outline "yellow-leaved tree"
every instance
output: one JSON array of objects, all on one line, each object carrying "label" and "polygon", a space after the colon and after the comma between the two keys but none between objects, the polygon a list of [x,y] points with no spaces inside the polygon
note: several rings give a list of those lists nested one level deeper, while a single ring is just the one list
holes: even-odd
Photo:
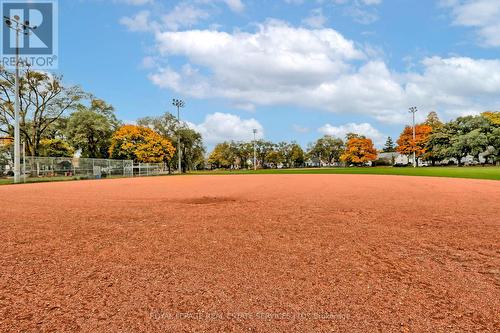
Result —
[{"label": "yellow-leaved tree", "polygon": [[147,127],[132,125],[123,125],[112,136],[109,152],[111,158],[126,159],[130,159],[136,162],[149,163],[159,163],[169,161],[175,153],[175,149],[169,140],[155,131]]}]

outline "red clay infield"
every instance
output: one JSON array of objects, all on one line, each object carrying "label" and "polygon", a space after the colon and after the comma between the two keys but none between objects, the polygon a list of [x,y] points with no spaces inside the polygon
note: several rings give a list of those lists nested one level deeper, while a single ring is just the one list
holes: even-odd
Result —
[{"label": "red clay infield", "polygon": [[6,186],[0,187],[0,332],[374,332],[427,332],[500,331],[500,182],[456,179],[355,175],[235,175],[217,176],[164,177]]}]

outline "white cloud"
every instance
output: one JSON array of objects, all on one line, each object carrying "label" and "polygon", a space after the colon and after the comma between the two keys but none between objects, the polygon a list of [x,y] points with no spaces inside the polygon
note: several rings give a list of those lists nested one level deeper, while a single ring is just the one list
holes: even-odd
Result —
[{"label": "white cloud", "polygon": [[224,0],[224,1],[231,10],[235,12],[242,12],[245,8],[245,7],[242,1],[240,0]]},{"label": "white cloud", "polygon": [[344,140],[348,133],[354,133],[365,136],[373,141],[376,146],[382,146],[386,140],[387,136],[385,135],[368,123],[359,123],[361,124],[353,123],[349,123],[347,124],[338,126],[334,126],[330,124],[326,124],[322,127],[318,129],[320,133],[340,138]]},{"label": "white cloud", "polygon": [[239,141],[248,141],[253,140],[253,129],[257,129],[257,139],[263,138],[264,132],[264,128],[258,121],[252,118],[250,119],[242,119],[238,116],[233,114],[216,112],[216,113],[207,115],[203,123],[199,124],[195,124],[189,123],[189,126],[202,134],[203,140],[210,145],[230,140]]},{"label": "white cloud", "polygon": [[303,23],[313,28],[322,28],[325,24],[327,22],[327,18],[323,15],[323,12],[321,8],[316,8],[311,11],[309,16],[302,20]]},{"label": "white cloud", "polygon": [[412,104],[419,105],[428,110],[433,109],[442,109],[451,117],[466,114],[475,113],[489,109],[496,109],[500,101],[498,94],[500,90],[500,60],[486,60],[461,57],[448,58],[433,57],[422,60],[424,70],[422,74],[408,74],[406,80],[406,92],[407,98]]},{"label": "white cloud", "polygon": [[126,26],[130,31],[141,32],[152,31],[158,28],[158,24],[151,20],[151,13],[147,10],[143,10],[138,13],[132,17],[123,17],[120,19],[120,23]]},{"label": "white cloud", "polygon": [[117,2],[126,3],[126,4],[138,6],[143,5],[150,4],[154,3],[154,0],[114,0]]},{"label": "white cloud", "polygon": [[334,0],[333,4],[345,6],[343,10],[344,14],[353,18],[353,20],[361,24],[370,24],[378,20],[379,18],[377,10],[373,7],[382,3],[382,0]]},{"label": "white cloud", "polygon": [[173,8],[168,14],[162,16],[161,20],[165,27],[170,30],[177,30],[183,27],[189,27],[193,26],[197,24],[202,20],[208,18],[209,16],[208,12],[200,8],[187,3],[180,3]]},{"label": "white cloud", "polygon": [[478,34],[481,39],[481,43],[489,47],[500,47],[500,0],[446,0],[441,2],[442,6],[450,7],[452,11],[453,23],[460,26],[473,27],[478,29]]},{"label": "white cloud", "polygon": [[[369,49],[364,48],[331,29],[310,29],[302,27],[293,27],[281,21],[271,20],[257,26],[254,32],[235,31],[231,33],[214,30],[155,31],[155,39],[158,52],[155,56],[157,67],[148,77],[157,86],[197,98],[223,98],[236,108],[252,111],[258,106],[290,105],[311,109],[319,109],[337,113],[353,113],[363,115],[382,122],[403,124],[408,121],[408,107],[415,105],[421,108],[420,118],[429,110],[437,110],[446,117],[450,117],[490,109],[496,109],[500,102],[500,60],[487,60],[458,57],[449,58],[431,57],[423,59],[405,72],[394,72]],[[184,57],[186,64],[179,68],[159,65],[172,56]]]}]

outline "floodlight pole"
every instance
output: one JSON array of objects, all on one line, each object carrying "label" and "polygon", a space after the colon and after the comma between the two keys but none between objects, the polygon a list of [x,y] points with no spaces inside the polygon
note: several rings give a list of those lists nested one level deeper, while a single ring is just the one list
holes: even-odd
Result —
[{"label": "floodlight pole", "polygon": [[418,110],[417,107],[410,107],[409,112],[412,113],[413,129],[413,143],[414,147],[413,148],[413,167],[416,168],[416,135],[415,114]]},{"label": "floodlight pole", "polygon": [[[178,131],[177,136],[178,141],[177,144],[178,164],[178,170],[179,174],[182,174],[181,155],[182,154],[181,149],[181,143],[180,134]],[[179,99],[173,99],[173,103],[172,103],[177,109],[178,121],[178,125],[180,129],[180,108],[182,108],[185,106],[185,102]]]},{"label": "floodlight pole", "polygon": [[19,65],[20,64],[19,57],[19,34],[22,33],[28,35],[30,30],[38,28],[35,26],[33,27],[29,26],[29,22],[27,20],[25,23],[19,22],[20,18],[17,14],[12,18],[5,16],[4,17],[5,24],[16,33],[15,73],[15,96],[14,119],[14,183],[20,183],[21,168],[20,165],[21,163],[20,144],[20,100],[19,95],[20,91],[19,80],[20,82]]},{"label": "floodlight pole", "polygon": [[257,169],[256,160],[256,137],[257,129],[253,129],[253,134],[254,138],[253,143],[253,151],[254,149],[253,156],[253,165],[255,171]]}]

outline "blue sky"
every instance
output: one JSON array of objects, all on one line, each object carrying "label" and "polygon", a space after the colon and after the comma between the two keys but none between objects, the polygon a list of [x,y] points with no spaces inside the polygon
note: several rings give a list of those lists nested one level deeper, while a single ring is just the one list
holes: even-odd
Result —
[{"label": "blue sky", "polygon": [[202,133],[208,146],[223,140],[249,140],[252,136],[252,128],[259,128],[259,134],[270,140],[295,140],[304,145],[324,134],[344,136],[346,132],[355,131],[370,137],[380,146],[388,135],[396,138],[404,125],[409,122],[408,106],[419,106],[419,120],[434,109],[445,120],[462,115],[500,108],[500,1],[496,0],[242,0],[195,0],[173,1],[147,0],[61,0],[59,4],[59,70],[68,84],[80,84],[88,91],[114,105],[120,118],[127,122],[173,110],[170,104],[172,97],[184,98],[187,105],[181,117]]}]

